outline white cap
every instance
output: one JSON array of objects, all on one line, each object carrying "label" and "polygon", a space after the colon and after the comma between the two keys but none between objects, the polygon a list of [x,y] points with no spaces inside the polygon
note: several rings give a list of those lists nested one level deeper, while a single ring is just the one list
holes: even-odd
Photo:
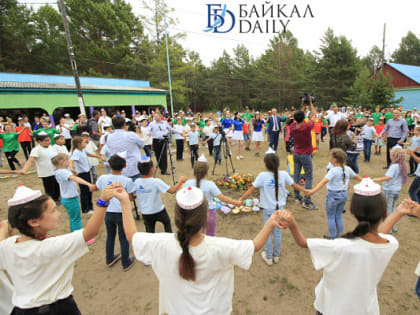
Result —
[{"label": "white cap", "polygon": [[64,135],[60,134],[54,134],[54,137],[55,139]]},{"label": "white cap", "polygon": [[117,155],[122,158],[125,159],[127,159],[127,151],[123,151],[125,152],[118,152]]},{"label": "white cap", "polygon": [[66,117],[69,117],[70,115],[71,114],[67,113],[63,115]]},{"label": "white cap", "polygon": [[208,162],[204,154],[202,154],[198,159],[197,161],[199,162],[203,162],[207,163]]},{"label": "white cap", "polygon": [[44,131],[39,132],[37,135],[44,136],[48,136],[48,134]]},{"label": "white cap", "polygon": [[87,135],[85,136],[90,136],[89,132],[85,132],[87,131],[83,132],[80,134],[83,136]]},{"label": "white cap", "polygon": [[189,188],[184,188],[178,191],[176,195],[176,201],[178,205],[179,206],[183,209],[187,210],[191,210],[195,209],[203,203],[204,199],[204,195],[202,191],[198,188],[194,187],[187,187]]},{"label": "white cap", "polygon": [[381,186],[378,184],[372,181],[372,179],[367,176],[365,176],[360,183],[355,185],[354,188],[354,192],[359,195],[366,196],[375,196],[381,193]]},{"label": "white cap", "polygon": [[109,124],[103,124],[102,127],[104,129],[111,127],[111,125]]},{"label": "white cap", "polygon": [[35,191],[22,185],[18,185],[18,187],[12,199],[8,200],[8,206],[14,206],[24,204],[36,199],[42,196],[42,195],[41,191],[37,190]]},{"label": "white cap", "polygon": [[57,152],[53,151],[49,152],[48,151],[48,155],[50,159],[56,158],[55,157],[59,154]]},{"label": "white cap", "polygon": [[266,156],[268,154],[276,154],[276,150],[275,152],[270,146],[269,149],[265,152]]}]

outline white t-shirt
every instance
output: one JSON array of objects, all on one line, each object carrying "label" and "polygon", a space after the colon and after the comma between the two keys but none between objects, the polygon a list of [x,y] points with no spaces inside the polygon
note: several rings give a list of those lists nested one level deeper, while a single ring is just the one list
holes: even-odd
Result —
[{"label": "white t-shirt", "polygon": [[339,238],[334,240],[314,239],[308,239],[307,242],[311,255],[313,264],[316,270],[323,270],[323,276],[315,290],[316,297],[314,304],[315,309],[325,315],[351,315],[355,314],[362,315],[379,315],[380,313],[377,295],[377,286],[385,270],[393,255],[398,248],[398,242],[393,236],[386,234],[378,234],[383,238],[387,239],[389,242],[385,244],[379,244],[368,242],[360,238],[350,239]]},{"label": "white t-shirt", "polygon": [[34,157],[35,159],[38,176],[40,178],[52,176],[54,175],[54,171],[55,169],[51,161],[49,153],[54,153],[56,152],[53,148],[52,146],[44,147],[40,145],[36,145],[32,150],[30,154],[30,157]]},{"label": "white t-shirt", "polygon": [[58,300],[67,298],[73,292],[72,281],[74,266],[75,261],[84,255],[89,251],[83,236],[83,230],[78,230],[72,233],[50,238],[40,241],[36,240],[32,240],[20,243],[16,243],[16,239],[21,236],[13,236],[1,242],[0,243],[0,270],[6,270],[10,276],[14,286],[14,291],[12,299],[12,303],[19,308],[31,308],[53,303]]},{"label": "white t-shirt", "polygon": [[180,133],[175,135],[175,139],[178,140],[183,140],[184,138],[183,134],[185,129],[185,127],[181,124],[176,124],[175,126],[174,124],[174,129]]},{"label": "white t-shirt", "polygon": [[14,307],[12,303],[13,287],[9,280],[3,271],[0,271],[0,314],[9,314],[12,312],[13,308]]},{"label": "white t-shirt", "polygon": [[[70,129],[70,126],[66,124],[65,123],[64,127],[58,126],[55,128],[60,131],[61,128],[61,131],[60,133],[65,139],[69,139],[73,138],[71,136]],[[69,128],[68,130],[67,128],[68,128]]]},{"label": "white t-shirt", "polygon": [[234,289],[234,265],[246,270],[250,268],[254,251],[254,243],[249,240],[233,240],[224,238],[204,236],[204,240],[197,246],[190,246],[189,251],[196,264],[196,281],[187,281],[180,277],[178,269],[180,257],[182,250],[174,233],[135,233],[132,243],[134,253],[137,259],[147,264],[151,264],[154,272],[159,280],[159,314],[206,315],[226,315],[232,313],[232,300]]},{"label": "white t-shirt", "polygon": [[346,119],[346,116],[341,112],[333,113],[335,112],[331,111],[327,114],[326,118],[329,120],[329,127],[334,127],[337,121],[341,120],[342,119]]},{"label": "white t-shirt", "polygon": [[141,138],[145,141],[144,145],[152,145],[153,139],[149,134],[150,132],[147,127],[141,127]]},{"label": "white t-shirt", "polygon": [[66,146],[64,145],[62,145],[54,144],[52,147],[54,151],[58,154],[64,153],[65,154],[69,156],[70,156],[70,154]]},{"label": "white t-shirt", "polygon": [[213,132],[214,127],[211,125],[209,126],[205,126],[203,129],[203,133],[206,137],[210,137]]},{"label": "white t-shirt", "polygon": [[[86,146],[85,150],[89,153],[92,154],[97,154],[97,152],[98,148],[94,142],[90,140]],[[99,165],[98,158],[88,157],[89,161],[91,165],[91,166],[95,166]]]},{"label": "white t-shirt", "polygon": [[101,116],[98,121],[98,125],[99,125],[101,131],[103,131],[103,125],[111,125],[112,123],[112,119],[108,116]]}]

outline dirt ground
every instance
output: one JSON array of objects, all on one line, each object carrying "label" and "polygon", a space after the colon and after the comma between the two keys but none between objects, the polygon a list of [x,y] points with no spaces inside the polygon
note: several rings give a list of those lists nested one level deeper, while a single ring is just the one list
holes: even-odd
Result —
[{"label": "dirt ground", "polygon": [[[295,243],[289,231],[285,230],[282,235],[283,239],[279,264],[269,267],[264,264],[259,252],[255,254],[252,266],[247,272],[236,267],[235,274],[235,291],[233,301],[233,314],[314,314],[314,290],[321,277],[321,273],[314,270],[308,250],[299,248]],[[158,314],[158,282],[150,266],[146,267],[139,261],[127,272],[122,272],[120,263],[109,269],[105,265],[105,246],[106,232],[103,226],[95,244],[90,247],[90,252],[79,260],[76,264],[73,281],[75,298],[83,314]],[[398,225],[399,231],[394,234],[400,243],[400,248],[394,256],[379,285],[378,292],[381,314],[419,314],[420,304],[413,291],[416,278],[414,271],[420,256],[420,220],[406,217]],[[217,235],[237,239],[252,239],[262,226],[262,212],[236,215],[231,214],[225,215],[219,212],[217,216]],[[325,206],[325,187],[312,198],[319,207],[319,211],[309,211],[296,204],[293,198],[289,198],[286,208],[293,211],[305,236],[318,238],[328,233]],[[13,194],[17,184],[21,183],[35,189],[42,189],[42,184],[35,174],[13,178],[1,179],[0,218],[7,218],[7,201]],[[244,151],[245,160],[233,160],[237,172],[249,172],[255,175],[264,170],[263,157],[256,158],[252,152]],[[328,162],[328,143],[322,143],[319,152],[314,155],[314,184],[318,183],[325,174],[325,168]],[[385,153],[380,156],[372,155],[372,161],[368,164],[360,162],[361,175],[369,174],[374,177],[384,175]],[[192,178],[192,168],[184,152],[184,162],[176,162],[176,176],[185,175]],[[61,213],[61,223],[56,235],[69,232],[68,219],[64,207],[58,206]],[[174,195],[165,195],[162,199],[173,221]],[[348,210],[344,215],[345,231],[352,230],[356,224]],[[286,170],[286,156],[283,141],[280,140],[281,169]],[[403,188],[400,199],[408,197],[408,188],[412,178]],[[225,167],[216,166],[216,176],[221,177],[225,172]],[[137,226],[139,231],[145,231],[143,221],[138,221]],[[224,192],[233,197],[239,197],[238,192]],[[171,181],[170,176],[164,176],[163,180],[170,185]],[[99,165],[99,173],[104,174],[103,166]],[[116,246],[116,253],[120,252],[118,240]],[[204,153],[208,156],[207,148],[199,150]],[[163,231],[162,226],[158,225],[158,232]],[[23,161],[22,152],[17,156]],[[97,191],[94,195],[94,201],[98,196]],[[234,155],[237,147],[232,148]],[[264,150],[268,147],[265,141]],[[84,225],[87,218],[83,218]]]}]

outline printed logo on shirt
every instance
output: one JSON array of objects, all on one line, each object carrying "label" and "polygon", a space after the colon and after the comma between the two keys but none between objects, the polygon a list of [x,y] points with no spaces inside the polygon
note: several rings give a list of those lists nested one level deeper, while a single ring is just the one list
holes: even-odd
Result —
[{"label": "printed logo on shirt", "polygon": [[105,186],[108,186],[112,184],[112,181],[108,181],[107,185]]},{"label": "printed logo on shirt", "polygon": [[154,192],[150,189],[146,189],[141,185],[139,185],[139,188],[137,190],[138,192],[143,193],[151,193]]}]

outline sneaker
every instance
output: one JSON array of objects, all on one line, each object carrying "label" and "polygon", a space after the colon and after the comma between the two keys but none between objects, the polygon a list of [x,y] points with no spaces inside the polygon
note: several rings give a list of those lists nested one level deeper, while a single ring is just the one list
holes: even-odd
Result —
[{"label": "sneaker", "polygon": [[238,156],[241,158],[239,159],[244,159],[244,157],[242,156]]},{"label": "sneaker", "polygon": [[304,209],[305,208],[311,210],[316,210],[319,208],[311,201],[307,202],[309,203],[305,203],[305,201],[302,205]]},{"label": "sneaker", "polygon": [[412,177],[416,176],[415,173],[410,173],[406,176],[411,177]]},{"label": "sneaker", "polygon": [[116,255],[115,254],[113,260],[109,263],[105,264],[108,265],[106,266],[110,268],[111,267],[117,262],[121,259],[121,255],[119,254]]},{"label": "sneaker", "polygon": [[93,238],[87,241],[86,242],[87,245],[89,246],[95,243],[97,241],[95,240],[97,239]]},{"label": "sneaker", "polygon": [[392,229],[392,232],[397,232],[398,230],[396,226],[395,225]]},{"label": "sneaker", "polygon": [[130,260],[130,264],[129,265],[124,267],[123,265],[123,271],[125,272],[129,270],[133,266],[135,262],[135,258],[133,257],[132,257],[128,260]]},{"label": "sneaker", "polygon": [[275,255],[273,258],[273,262],[274,264],[278,264],[279,262],[279,256],[276,257]]},{"label": "sneaker", "polygon": [[87,213],[87,215],[91,215],[95,212],[93,210],[89,210]]},{"label": "sneaker", "polygon": [[265,251],[262,251],[261,254],[263,261],[269,266],[273,265],[273,259],[270,259],[266,257],[266,255]]},{"label": "sneaker", "polygon": [[295,198],[295,202],[298,203],[302,203],[302,198]]},{"label": "sneaker", "polygon": [[236,159],[239,160],[240,160],[240,156],[237,156]]},{"label": "sneaker", "polygon": [[246,151],[250,151],[250,148],[245,148]]}]

